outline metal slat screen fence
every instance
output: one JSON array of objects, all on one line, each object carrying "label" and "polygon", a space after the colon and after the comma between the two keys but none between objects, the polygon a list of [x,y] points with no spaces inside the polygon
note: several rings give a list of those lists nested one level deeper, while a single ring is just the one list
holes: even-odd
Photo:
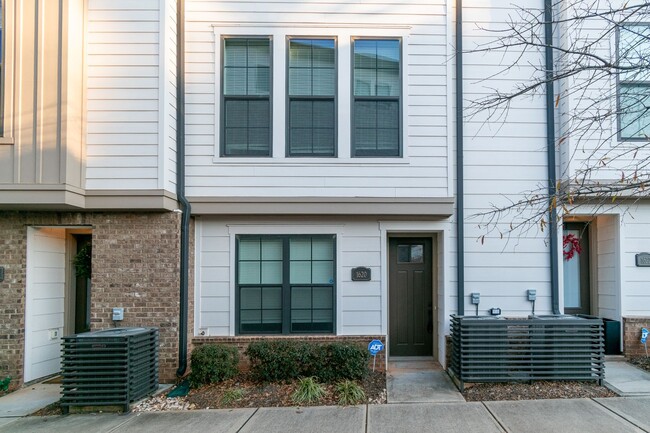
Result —
[{"label": "metal slat screen fence", "polygon": [[129,410],[129,404],[156,391],[158,387],[158,328],[114,328],[100,331],[71,335],[63,338],[62,387],[61,405],[66,413],[72,406],[122,406],[125,412]]},{"label": "metal slat screen fence", "polygon": [[590,319],[573,316],[536,316],[526,319],[509,319],[486,316],[452,316],[451,324],[452,340],[451,373],[460,381],[461,389],[465,383],[478,382],[504,382],[546,380],[593,380],[601,383],[604,378],[604,341],[602,320],[596,318]]}]

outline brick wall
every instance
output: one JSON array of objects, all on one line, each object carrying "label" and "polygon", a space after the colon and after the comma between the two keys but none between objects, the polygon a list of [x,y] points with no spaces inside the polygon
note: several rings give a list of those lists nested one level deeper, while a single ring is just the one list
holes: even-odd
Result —
[{"label": "brick wall", "polygon": [[[323,335],[301,335],[299,336],[240,336],[230,337],[226,336],[222,337],[196,337],[192,339],[192,347],[195,348],[204,344],[220,344],[233,345],[237,347],[240,355],[240,369],[244,370],[248,369],[249,362],[244,353],[249,344],[254,341],[269,340],[296,340],[317,342],[321,343],[332,342],[348,342],[357,343],[367,349],[369,342],[376,339],[381,341],[385,344],[386,340],[386,336],[345,336]],[[379,371],[385,371],[386,366],[385,359],[385,350],[376,354],[375,369]],[[373,360],[371,358],[370,365],[372,367]]]},{"label": "brick wall", "polygon": [[170,212],[126,213],[97,212],[93,213],[37,212],[0,212],[0,266],[5,266],[5,279],[0,284],[0,291],[3,301],[0,323],[0,376],[10,375],[14,386],[21,384],[23,367],[26,252],[27,227],[32,225],[49,226],[89,226],[92,230],[93,255],[91,287],[91,329],[100,329],[113,326],[111,315],[113,307],[125,307],[124,320],[118,326],[152,326],[160,328],[160,381],[165,382],[174,381],[177,366],[178,342],[180,215]]},{"label": "brick wall", "polygon": [[[627,357],[644,355],[646,354],[644,345],[640,343],[641,335],[641,329],[645,328],[650,330],[650,317],[624,317],[623,320],[624,355]],[[650,345],[650,336],[648,339],[648,345]]]}]

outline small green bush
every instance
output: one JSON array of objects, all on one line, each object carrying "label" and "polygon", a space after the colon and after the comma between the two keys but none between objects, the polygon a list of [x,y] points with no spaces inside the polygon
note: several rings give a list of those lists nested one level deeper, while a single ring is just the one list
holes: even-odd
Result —
[{"label": "small green bush", "polygon": [[233,377],[238,374],[239,355],[236,347],[216,344],[206,344],[194,349],[191,355],[191,372],[189,378],[190,383],[192,387],[196,387],[206,384],[222,381]]},{"label": "small green bush", "polygon": [[221,403],[224,405],[228,405],[243,398],[245,394],[244,390],[240,388],[232,388],[234,389],[229,389],[224,392],[221,399]]},{"label": "small green bush", "polygon": [[251,373],[259,380],[274,382],[275,381],[288,381],[303,376],[307,376],[306,372],[310,370],[309,366],[312,362],[312,350],[311,346],[304,342],[289,340],[281,340],[277,341],[258,341],[250,343],[245,353],[249,357]]},{"label": "small green bush", "polygon": [[333,382],[344,379],[360,379],[364,377],[368,370],[369,355],[365,349],[355,344],[334,342],[323,344],[293,340],[281,340],[277,341],[260,341],[252,342],[248,347],[246,354],[250,361],[251,372],[257,380],[270,381],[287,381],[302,377],[315,377],[324,382]]},{"label": "small green bush", "polygon": [[338,403],[341,405],[353,405],[361,403],[366,399],[366,395],[362,387],[355,382],[350,380],[345,380],[338,383],[335,388],[336,393],[338,396]]},{"label": "small green bush", "polygon": [[326,394],[326,390],[322,385],[318,383],[315,377],[307,377],[299,379],[298,387],[292,395],[292,400],[297,404],[317,402]]},{"label": "small green bush", "polygon": [[364,378],[368,371],[368,364],[370,356],[367,350],[356,345],[345,343],[334,343],[323,345],[319,347],[317,371],[313,373],[322,380],[328,382],[333,382],[344,379],[358,380]]}]

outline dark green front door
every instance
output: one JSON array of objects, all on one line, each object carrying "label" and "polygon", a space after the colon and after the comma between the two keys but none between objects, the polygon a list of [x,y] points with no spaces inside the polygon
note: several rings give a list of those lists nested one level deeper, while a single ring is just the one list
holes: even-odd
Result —
[{"label": "dark green front door", "polygon": [[433,352],[433,314],[432,265],[432,242],[430,238],[390,238],[389,245],[389,355],[394,356],[431,356]]}]

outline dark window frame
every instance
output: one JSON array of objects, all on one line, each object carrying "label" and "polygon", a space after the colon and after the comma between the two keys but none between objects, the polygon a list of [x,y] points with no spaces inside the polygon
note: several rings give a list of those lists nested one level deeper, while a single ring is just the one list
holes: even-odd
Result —
[{"label": "dark window frame", "polygon": [[[317,36],[295,35],[286,35],[285,79],[286,96],[285,105],[285,143],[285,155],[289,158],[297,158],[301,157],[312,158],[338,158],[338,93],[339,89],[338,84],[338,37],[334,36]],[[290,96],[290,83],[289,79],[290,75],[290,43],[292,39],[309,40],[334,40],[334,94],[332,97],[326,96]],[[323,101],[332,100],[334,105],[334,135],[333,154],[322,155],[305,153],[293,153],[291,150],[291,111],[290,106],[292,99],[297,100],[314,101],[319,100]]]},{"label": "dark window frame", "polygon": [[[404,70],[404,43],[402,37],[393,37],[375,36],[371,37],[361,36],[351,36],[350,63],[350,75],[351,79],[350,84],[350,154],[352,158],[402,158],[404,154],[403,145],[403,122],[404,88],[403,78]],[[399,85],[400,93],[398,97],[376,96],[355,96],[355,43],[360,40],[395,41],[399,42]],[[398,105],[398,151],[397,155],[392,154],[366,154],[362,155],[357,153],[355,135],[355,103],[357,100],[378,101],[397,101]]]},{"label": "dark window frame", "polygon": [[[617,114],[616,125],[617,131],[616,135],[619,142],[646,142],[648,138],[640,137],[627,137],[623,135],[623,126],[621,121],[622,113],[621,100],[622,88],[626,86],[631,87],[647,87],[650,94],[650,80],[646,81],[633,81],[621,80],[620,73],[616,75],[616,106]],[[615,46],[616,54],[616,59],[617,65],[620,64],[621,58],[620,45],[621,29],[628,27],[650,27],[650,22],[641,22],[637,23],[620,24],[616,29],[616,42]],[[649,43],[648,51],[650,52],[650,41]]]},{"label": "dark window frame", "polygon": [[[335,335],[337,328],[337,236],[333,234],[304,234],[270,235],[236,234],[235,243],[235,322],[236,335]],[[332,258],[333,264],[333,284],[291,284],[290,277],[290,240],[302,238],[317,239],[327,239],[332,241],[333,254]],[[241,239],[258,239],[262,240],[275,239],[282,240],[283,244],[282,257],[282,284],[239,284],[240,243]],[[332,326],[331,331],[291,331],[291,289],[293,287],[332,287]],[[272,287],[281,287],[281,294],[282,304],[281,308],[282,326],[281,332],[267,331],[242,331],[241,322],[241,287],[261,287],[265,286]]]},{"label": "dark window frame", "polygon": [[[219,132],[220,140],[219,153],[220,157],[229,158],[252,158],[261,157],[265,158],[273,156],[273,35],[222,35],[220,42],[220,56],[221,60],[220,71],[220,119]],[[225,96],[225,44],[227,39],[234,40],[251,40],[256,39],[269,41],[269,96],[264,96],[249,95],[229,96]],[[248,101],[263,100],[268,100],[269,104],[269,119],[268,150],[266,153],[252,153],[230,154],[226,154],[226,99],[235,100],[244,100]]]}]

